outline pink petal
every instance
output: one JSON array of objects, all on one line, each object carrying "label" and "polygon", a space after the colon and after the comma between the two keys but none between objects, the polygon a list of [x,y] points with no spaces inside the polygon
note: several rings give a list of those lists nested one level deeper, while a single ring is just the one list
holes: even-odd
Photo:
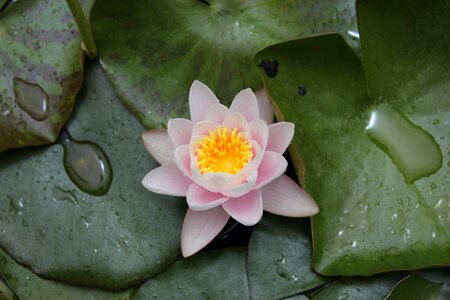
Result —
[{"label": "pink petal", "polygon": [[250,87],[239,92],[235,97],[230,107],[230,112],[238,112],[242,114],[247,120],[249,122],[259,118],[259,110],[256,98]]},{"label": "pink petal", "polygon": [[227,213],[237,221],[246,226],[251,226],[257,223],[262,218],[263,208],[261,194],[260,190],[256,189],[251,191],[243,196],[236,198],[231,198],[226,202],[222,206]]},{"label": "pink petal", "polygon": [[259,118],[263,120],[268,124],[272,124],[274,119],[274,116],[272,107],[270,103],[270,101],[266,92],[264,88],[261,88],[255,92],[255,96],[256,96],[259,109]]},{"label": "pink petal", "polygon": [[189,103],[191,119],[192,121],[197,122],[205,119],[206,114],[209,108],[213,105],[220,102],[219,101],[213,92],[204,84],[197,80],[192,83],[189,93]]},{"label": "pink petal", "polygon": [[155,160],[162,165],[173,163],[173,154],[174,148],[169,138],[167,130],[161,129],[152,129],[154,130],[149,130],[141,134],[141,138],[145,147]]},{"label": "pink petal", "polygon": [[190,209],[196,211],[201,211],[213,208],[220,205],[229,199],[220,193],[213,193],[194,183],[190,187],[186,194],[188,204]]},{"label": "pink petal", "polygon": [[238,132],[250,132],[250,128],[248,122],[244,116],[240,113],[231,113],[226,116],[226,117],[222,125],[232,130],[236,127]]},{"label": "pink petal", "polygon": [[281,154],[274,152],[266,151],[263,158],[261,163],[258,169],[258,177],[254,188],[259,188],[267,184],[282,175],[286,171],[287,167],[287,162],[285,158]]},{"label": "pink petal", "polygon": [[143,178],[142,183],[144,187],[151,191],[156,193],[174,196],[186,196],[188,189],[193,182],[187,177],[182,174],[178,167],[174,164],[167,164],[169,165],[164,165],[155,169],[150,172]]},{"label": "pink petal", "polygon": [[252,138],[253,139],[258,142],[258,143],[263,151],[265,150],[268,142],[269,136],[269,130],[267,124],[263,121],[259,119],[256,119],[249,124]]},{"label": "pink petal", "polygon": [[220,124],[223,122],[229,111],[227,107],[219,103],[220,104],[215,104],[213,105],[209,108],[205,117],[205,120],[211,121]]},{"label": "pink petal", "polygon": [[222,194],[229,197],[233,197],[233,198],[242,196],[248,193],[255,185],[257,177],[257,171],[254,171],[252,175],[249,176],[245,182],[226,188],[223,189]]},{"label": "pink petal", "polygon": [[177,148],[174,153],[174,162],[184,175],[190,177],[191,175],[191,159],[189,151],[189,145],[182,145]]},{"label": "pink petal", "polygon": [[192,162],[196,162],[196,155],[195,150],[200,142],[206,137],[208,136],[206,135],[195,135],[194,137],[193,135],[189,143],[190,154],[191,160]]},{"label": "pink petal", "polygon": [[319,209],[317,205],[310,195],[305,192],[299,185],[286,175],[281,175],[281,176],[262,188],[261,188],[264,210],[279,215],[290,217],[303,217],[312,216],[318,213]]},{"label": "pink petal", "polygon": [[190,209],[187,210],[184,220],[181,235],[181,248],[183,257],[191,256],[203,248],[217,236],[226,224],[230,216],[225,212],[221,206],[219,206],[205,211],[193,211]]},{"label": "pink petal", "polygon": [[174,147],[176,148],[181,145],[189,143],[191,136],[192,129],[193,125],[193,121],[186,119],[179,118],[177,119],[170,119],[168,123],[168,129],[167,129],[170,139],[171,140]]},{"label": "pink petal", "polygon": [[276,152],[282,154],[285,152],[292,140],[294,135],[294,124],[287,122],[278,122],[268,126],[269,130],[269,138],[267,148],[268,151]]},{"label": "pink petal", "polygon": [[218,125],[217,123],[210,121],[208,121],[204,120],[206,121],[201,121],[195,124],[192,130],[192,136],[200,136],[198,135],[205,136],[209,136],[209,131],[214,131]]}]

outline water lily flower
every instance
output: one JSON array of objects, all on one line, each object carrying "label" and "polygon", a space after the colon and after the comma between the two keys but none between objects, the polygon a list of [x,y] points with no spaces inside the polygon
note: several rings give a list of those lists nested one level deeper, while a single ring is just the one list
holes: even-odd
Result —
[{"label": "water lily flower", "polygon": [[189,103],[191,120],[179,118],[169,120],[167,130],[161,129],[150,130],[142,134],[142,139],[147,151],[162,165],[147,174],[142,181],[144,187],[153,192],[173,196],[185,196],[189,207],[184,219],[181,236],[181,249],[184,257],[192,255],[208,244],[224,227],[230,216],[242,224],[249,226],[256,224],[261,218],[264,210],[279,215],[293,217],[306,217],[318,213],[318,206],[310,196],[294,181],[284,174],[288,163],[282,155],[292,140],[294,132],[294,124],[287,122],[272,123],[273,115],[270,105],[258,105],[258,101],[251,89],[245,89],[238,93],[229,108],[221,104],[213,92],[205,84],[194,80],[189,93]]}]

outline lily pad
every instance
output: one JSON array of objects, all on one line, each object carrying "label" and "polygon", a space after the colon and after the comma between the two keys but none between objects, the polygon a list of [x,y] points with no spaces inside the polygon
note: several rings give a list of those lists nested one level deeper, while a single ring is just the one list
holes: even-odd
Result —
[{"label": "lily pad", "polygon": [[310,228],[308,223],[305,219],[300,219],[280,217],[268,214],[264,216],[263,220],[257,225],[252,234],[249,245],[247,257],[247,267],[251,296],[252,299],[278,299],[297,294],[321,285],[331,280],[331,277],[324,277],[314,273],[311,267],[311,255]]},{"label": "lily pad", "polygon": [[208,85],[225,104],[229,104],[235,95],[241,90],[248,87],[259,88],[261,83],[252,60],[256,52],[271,44],[316,33],[331,32],[340,32],[348,36],[349,41],[354,38],[346,32],[356,29],[354,1],[350,0],[331,1],[327,0],[290,1],[280,5],[279,1],[267,0],[262,1],[220,0],[196,1],[189,0],[163,1],[135,0],[131,2],[119,1],[112,6],[110,1],[97,0],[93,10],[92,23],[102,65],[119,96],[146,127],[161,127],[169,118],[187,116],[187,93],[192,82],[197,79]]},{"label": "lily pad", "polygon": [[90,288],[70,285],[43,279],[37,276],[27,269],[17,263],[10,257],[7,254],[0,250],[0,270],[4,277],[20,299],[25,300],[46,300],[50,299],[67,300],[81,299],[102,300],[126,300],[130,293],[130,290],[119,292],[113,292]]},{"label": "lily pad", "polygon": [[314,300],[348,299],[357,299],[374,300],[385,299],[391,290],[402,276],[402,273],[387,273],[369,277],[343,277],[320,290],[320,291],[309,299]]},{"label": "lily pad", "polygon": [[385,300],[417,299],[435,300],[439,299],[443,285],[443,283],[434,283],[427,280],[415,272],[414,274],[411,274],[400,281]]},{"label": "lily pad", "polygon": [[145,300],[154,298],[163,299],[249,299],[248,285],[245,267],[245,258],[246,248],[229,248],[218,250],[212,250],[203,252],[199,255],[177,261],[174,265],[161,274],[153,278],[143,285],[131,296],[130,300]]},{"label": "lily pad", "polygon": [[[392,270],[422,268],[428,266],[450,264],[450,191],[449,178],[450,104],[449,97],[450,59],[448,52],[450,38],[447,34],[450,11],[446,2],[437,0],[427,3],[425,12],[418,1],[378,1],[369,5],[367,1],[359,1],[360,36],[372,34],[378,43],[367,45],[361,40],[365,70],[355,54],[338,34],[325,35],[274,45],[257,54],[256,64],[263,60],[277,60],[279,64],[278,76],[271,78],[261,72],[270,95],[276,104],[277,115],[297,124],[291,152],[301,176],[303,168],[305,187],[318,203],[322,211],[312,219],[314,252],[313,267],[319,273],[329,275],[367,275]],[[421,131],[432,137],[443,157],[442,165],[432,175],[421,177],[409,185],[386,149],[374,143],[367,131],[373,109],[382,103],[390,106]],[[388,27],[391,31],[388,37],[380,38],[385,32],[376,25],[396,18],[395,24]],[[428,30],[422,33],[412,30],[428,23]],[[371,29],[366,33],[365,19],[372,20]],[[407,136],[413,147],[420,141]],[[401,76],[392,70],[399,70],[411,76]],[[383,85],[387,85],[384,94],[377,94]],[[428,15],[433,15],[436,21],[428,22]],[[366,52],[366,47],[381,47],[373,50]],[[428,49],[427,55],[422,57],[422,49]],[[373,77],[384,79],[371,83]],[[385,72],[373,74],[374,70],[384,70]],[[304,159],[304,170],[299,158]],[[373,10],[364,5],[378,8]],[[389,59],[395,56],[395,63]],[[399,128],[391,128],[394,133]],[[379,57],[376,61],[371,55]]]},{"label": "lily pad", "polygon": [[[0,24],[0,152],[6,149],[35,145],[49,144],[57,139],[60,130],[68,118],[73,108],[75,96],[81,86],[83,53],[81,47],[81,40],[74,21],[69,9],[64,1],[45,1],[21,0],[8,8],[8,13],[1,17]],[[94,0],[86,0],[82,2],[85,13],[88,17]]]},{"label": "lily pad", "polygon": [[113,172],[111,185],[104,196],[94,196],[82,191],[72,182],[63,165],[64,149],[58,144],[41,148],[18,149],[0,154],[0,221],[0,244],[14,259],[42,277],[73,283],[115,289],[122,289],[139,282],[161,271],[175,261],[180,254],[180,237],[181,225],[186,207],[184,199],[153,194],[142,187],[141,181],[147,172],[158,165],[147,152],[141,142],[140,135],[144,129],[134,117],[122,105],[113,92],[99,65],[95,63],[87,66],[85,84],[77,99],[77,106],[66,128],[74,139],[97,144],[109,159]]}]

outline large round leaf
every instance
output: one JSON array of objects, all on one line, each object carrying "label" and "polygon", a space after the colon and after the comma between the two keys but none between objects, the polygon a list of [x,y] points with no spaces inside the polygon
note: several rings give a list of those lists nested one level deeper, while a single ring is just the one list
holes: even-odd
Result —
[{"label": "large round leaf", "polygon": [[304,220],[293,218],[280,217],[268,214],[263,219],[256,227],[253,232],[250,240],[247,257],[247,268],[249,280],[251,296],[254,299],[277,299],[300,293],[318,286],[332,280],[332,278],[323,277],[313,272],[311,268],[311,256],[310,227],[308,223]]},{"label": "large round leaf", "polygon": [[136,293],[132,294],[131,300],[145,300],[154,298],[163,299],[248,299],[248,285],[245,266],[245,248],[228,248],[226,249],[205,251],[195,256],[178,261],[163,273],[150,280],[139,288]]},{"label": "large round leaf", "polygon": [[104,150],[112,165],[113,177],[111,186],[105,196],[92,196],[78,189],[69,178],[63,166],[63,149],[59,144],[37,149],[30,148],[4,152],[0,156],[0,216],[1,222],[0,245],[18,261],[44,277],[75,283],[118,289],[140,281],[161,271],[179,256],[181,224],[185,209],[185,201],[180,198],[169,197],[153,194],[142,187],[141,181],[145,174],[157,165],[144,148],[140,140],[143,129],[136,119],[125,109],[116,97],[98,65],[94,64],[87,69],[85,85],[77,100],[78,105],[67,127],[74,139],[94,142]]},{"label": "large round leaf", "polygon": [[[81,86],[83,54],[81,48],[81,40],[74,21],[69,9],[64,1],[42,0],[44,1],[22,0],[9,8],[7,13],[0,20],[0,152],[6,149],[34,145],[41,145],[55,141],[61,128],[67,120],[73,108],[75,96]],[[94,0],[87,0],[82,2],[86,15],[89,16],[90,9],[93,4]]]},{"label": "large round leaf", "polygon": [[21,300],[47,300],[51,299],[66,300],[76,300],[80,299],[99,300],[122,300],[126,299],[131,291],[112,292],[89,288],[70,285],[43,279],[39,277],[27,269],[19,265],[10,257],[7,254],[0,250],[0,270],[7,282]]},{"label": "large round leaf", "polygon": [[316,33],[335,31],[347,34],[347,30],[355,28],[354,2],[350,0],[341,0],[337,1],[325,0],[290,1],[282,4],[278,1],[268,0],[257,1],[225,0],[198,1],[190,0],[164,1],[137,0],[133,1],[118,1],[113,4],[106,0],[98,0],[94,6],[92,18],[95,36],[102,65],[119,96],[146,127],[159,127],[171,117],[187,116],[187,92],[194,79],[200,80],[208,85],[226,103],[230,103],[233,97],[242,89],[249,87],[258,88],[261,83],[252,61],[253,54],[270,44]]},{"label": "large round leaf", "polygon": [[[415,65],[419,61],[412,61],[411,39],[417,44],[418,50],[428,46],[431,54],[421,60],[428,60],[427,69],[414,69],[415,76],[390,77],[390,84],[385,91],[393,91],[397,86],[396,97],[375,97],[375,87],[371,95],[376,101],[370,99],[367,94],[363,68],[358,58],[338,35],[326,35],[280,44],[266,49],[256,56],[257,63],[263,60],[279,60],[278,76],[271,78],[262,73],[270,94],[276,103],[278,115],[297,124],[292,150],[293,156],[297,161],[300,156],[304,159],[305,187],[319,204],[321,211],[312,221],[314,247],[313,264],[316,271],[329,275],[366,275],[390,270],[422,268],[426,266],[450,264],[450,234],[449,135],[450,103],[449,77],[450,64],[449,55],[445,56],[450,38],[445,34],[450,13],[445,1],[433,1],[431,8],[438,21],[429,26],[430,36],[397,30],[389,52],[370,52],[374,55],[392,57],[396,52],[397,62],[404,68]],[[388,135],[399,131],[399,125],[412,128],[433,141],[425,149],[431,153],[437,149],[444,154],[443,163],[433,175],[418,178],[414,183],[408,184],[396,163],[389,155],[389,147],[381,147],[372,141],[366,129],[370,123],[374,103],[381,103],[402,120],[385,129]],[[423,25],[428,15],[416,9],[421,7],[408,1],[396,2],[393,11],[402,13],[389,16],[383,15],[390,2],[380,6],[379,15],[372,15],[370,9],[357,18],[374,18],[380,23],[395,17],[399,24],[408,24],[397,28],[416,28]],[[402,148],[422,148],[422,140],[410,136],[400,135],[398,141],[408,141]],[[381,57],[373,68],[377,70],[385,63]],[[386,69],[398,69],[388,58]],[[441,44],[435,41],[436,32],[440,32]],[[387,72],[377,76],[392,76]],[[365,27],[361,26],[360,31],[363,36]],[[363,55],[366,46],[362,40]],[[380,39],[376,45],[384,44]],[[405,51],[411,55],[401,55]],[[430,77],[434,80],[423,80]]]}]

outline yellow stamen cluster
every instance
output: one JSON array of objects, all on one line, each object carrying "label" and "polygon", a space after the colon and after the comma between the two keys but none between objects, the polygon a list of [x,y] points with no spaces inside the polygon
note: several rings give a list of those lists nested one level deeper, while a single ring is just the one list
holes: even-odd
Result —
[{"label": "yellow stamen cluster", "polygon": [[223,172],[233,174],[238,173],[251,159],[253,155],[251,146],[246,139],[241,137],[241,133],[237,133],[237,127],[232,130],[226,128],[216,128],[213,133],[210,129],[209,135],[201,140],[198,144],[195,150],[197,158],[197,169],[203,174],[213,172]]}]

